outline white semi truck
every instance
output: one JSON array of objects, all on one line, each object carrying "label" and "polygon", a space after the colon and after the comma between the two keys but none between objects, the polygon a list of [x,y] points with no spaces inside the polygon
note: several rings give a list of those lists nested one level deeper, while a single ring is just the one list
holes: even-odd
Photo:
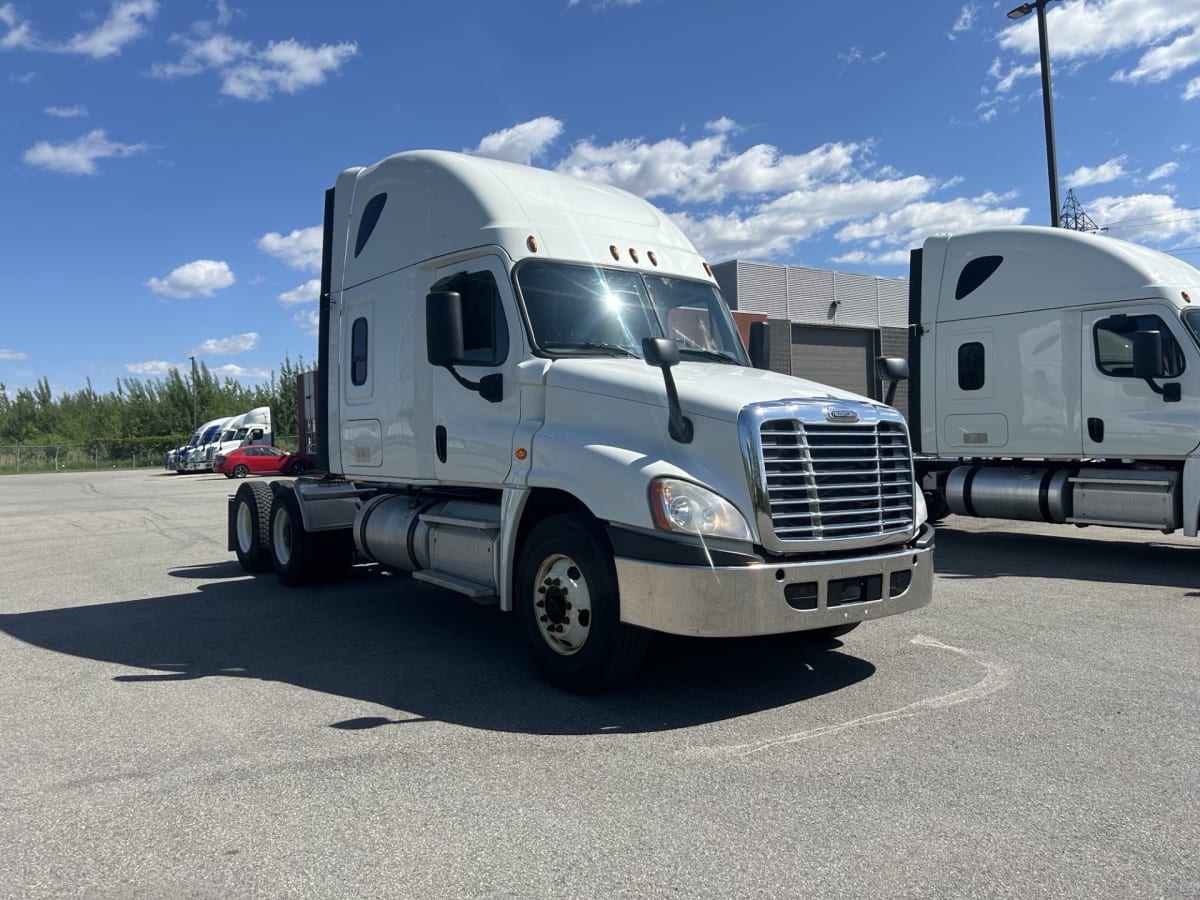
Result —
[{"label": "white semi truck", "polygon": [[911,255],[910,296],[909,421],[918,453],[917,468],[934,519],[948,514],[1040,521],[1080,526],[1104,525],[1198,534],[1200,506],[1200,272],[1175,257],[1105,236],[1045,227],[1010,227],[931,237]]},{"label": "white semi truck", "polygon": [[271,445],[273,441],[270,407],[265,406],[255,408],[228,421],[218,438],[208,445],[205,452],[207,470],[211,470],[216,454],[229,452],[243,446],[258,445]]},{"label": "white semi truck", "polygon": [[895,409],[814,383],[752,368],[709,267],[671,221],[651,205],[624,191],[542,170],[448,152],[416,150],[342,172],[326,195],[319,334],[318,471],[293,482],[247,482],[229,499],[228,544],[248,572],[272,569],[290,586],[344,574],[354,555],[517,614],[534,658],[549,681],[575,692],[604,689],[633,675],[652,631],[701,636],[739,636],[808,631],[836,637],[864,621],[921,607],[932,598],[933,534],[914,478],[907,427]]},{"label": "white semi truck", "polygon": [[200,427],[187,447],[180,449],[176,462],[176,469],[180,472],[188,472],[211,471],[212,467],[210,448],[213,443],[218,440],[223,430],[233,417],[223,417],[206,423]]}]

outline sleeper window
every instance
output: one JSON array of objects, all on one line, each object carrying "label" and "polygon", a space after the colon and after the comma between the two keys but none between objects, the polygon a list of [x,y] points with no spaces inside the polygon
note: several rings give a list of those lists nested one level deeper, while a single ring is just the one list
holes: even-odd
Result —
[{"label": "sleeper window", "polygon": [[960,389],[966,391],[973,391],[981,389],[985,382],[985,352],[984,345],[979,342],[970,342],[961,345],[958,349],[958,384]]},{"label": "sleeper window", "polygon": [[353,322],[351,340],[351,380],[353,385],[360,386],[366,383],[368,371],[368,319],[360,317]]}]

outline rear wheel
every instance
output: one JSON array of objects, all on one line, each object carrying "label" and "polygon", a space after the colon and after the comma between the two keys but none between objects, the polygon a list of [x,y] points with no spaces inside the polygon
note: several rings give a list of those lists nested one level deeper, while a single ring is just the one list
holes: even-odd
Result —
[{"label": "rear wheel", "polygon": [[272,504],[272,493],[268,485],[259,482],[242,484],[236,493],[234,503],[234,530],[236,554],[243,569],[248,572],[262,572],[272,568],[269,539]]},{"label": "rear wheel", "polygon": [[234,478],[243,478],[247,476],[249,472],[248,467],[243,464],[239,464],[234,467],[232,474]]},{"label": "rear wheel", "polygon": [[285,488],[276,493],[271,511],[269,535],[271,565],[282,582],[286,585],[295,587],[313,583],[333,581],[342,576],[350,565],[355,548],[350,529],[317,532],[305,531],[298,499],[292,490]]},{"label": "rear wheel", "polygon": [[518,564],[514,601],[528,647],[543,676],[554,685],[572,692],[587,693],[613,688],[632,679],[645,654],[649,633],[622,623],[616,575],[606,537],[594,522],[577,515],[556,515],[536,525],[524,543]]}]

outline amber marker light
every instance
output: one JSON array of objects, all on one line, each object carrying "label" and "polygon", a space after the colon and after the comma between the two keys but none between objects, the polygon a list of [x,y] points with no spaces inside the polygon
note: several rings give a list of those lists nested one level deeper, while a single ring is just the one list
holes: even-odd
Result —
[{"label": "amber marker light", "polygon": [[610,252],[614,260],[619,260],[619,251],[616,245],[610,245]]},{"label": "amber marker light", "polygon": [[528,457],[528,451],[524,448],[517,448],[514,453],[516,459],[523,461]]},{"label": "amber marker light", "polygon": [[537,242],[534,236],[532,235],[527,237],[527,246],[530,252],[535,253],[537,252],[538,248]]},{"label": "amber marker light", "polygon": [[654,251],[648,251],[647,255],[648,259],[652,265],[657,267],[658,264],[656,255]]},{"label": "amber marker light", "polygon": [[713,274],[712,270],[707,262],[703,262],[703,268],[708,277],[713,278]]},{"label": "amber marker light", "polygon": [[629,253],[631,258],[634,263],[637,263],[639,260],[638,251],[634,248],[630,248]]}]

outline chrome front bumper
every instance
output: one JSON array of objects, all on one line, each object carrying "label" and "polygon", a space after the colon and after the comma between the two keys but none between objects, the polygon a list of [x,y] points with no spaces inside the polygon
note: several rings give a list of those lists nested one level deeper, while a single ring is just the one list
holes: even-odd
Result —
[{"label": "chrome front bumper", "polygon": [[928,524],[914,547],[858,558],[728,567],[686,566],[619,557],[615,561],[621,600],[621,621],[670,634],[716,637],[732,637],[796,632],[880,618],[922,607],[931,601],[933,577],[933,531]]}]

